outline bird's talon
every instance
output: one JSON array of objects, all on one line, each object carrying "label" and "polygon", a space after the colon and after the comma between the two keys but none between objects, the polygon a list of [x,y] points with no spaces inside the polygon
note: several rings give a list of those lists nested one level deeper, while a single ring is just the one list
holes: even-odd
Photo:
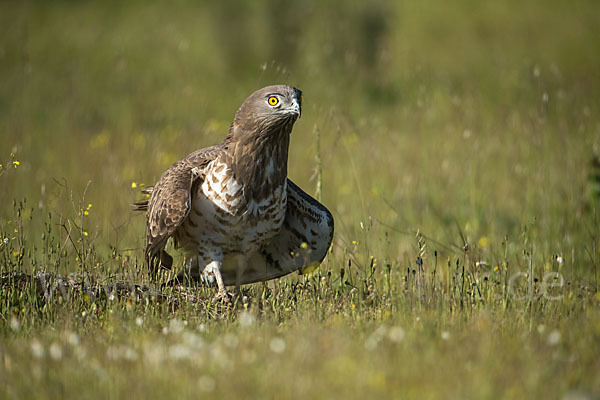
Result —
[{"label": "bird's talon", "polygon": [[212,301],[215,303],[224,302],[228,304],[232,304],[234,299],[234,295],[229,292],[225,290],[221,291],[219,291]]}]

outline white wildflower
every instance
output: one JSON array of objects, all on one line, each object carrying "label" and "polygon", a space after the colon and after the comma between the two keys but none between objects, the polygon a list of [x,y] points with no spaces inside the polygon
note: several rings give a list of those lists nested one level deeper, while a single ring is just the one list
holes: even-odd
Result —
[{"label": "white wildflower", "polygon": [[30,345],[30,349],[32,354],[34,357],[39,359],[43,357],[44,355],[44,348],[42,344],[36,339],[33,339],[33,340]]},{"label": "white wildflower", "polygon": [[450,337],[450,333],[447,331],[442,331],[441,334],[441,338],[444,340],[448,340]]},{"label": "white wildflower", "polygon": [[542,100],[545,104],[546,103],[549,101],[549,96],[547,92],[544,92],[542,96]]},{"label": "white wildflower", "polygon": [[169,331],[173,333],[174,334],[178,334],[182,332],[184,328],[184,322],[176,318],[173,318],[169,323]]},{"label": "white wildflower", "polygon": [[249,311],[245,310],[239,314],[238,319],[240,326],[247,328],[251,327],[255,322],[255,317]]},{"label": "white wildflower", "polygon": [[387,328],[385,326],[381,325],[369,336],[365,342],[365,348],[370,351],[370,350],[374,350],[382,339],[383,339],[387,332]]},{"label": "white wildflower", "polygon": [[18,332],[20,330],[21,326],[19,319],[15,317],[12,317],[10,321],[10,327],[14,332]]},{"label": "white wildflower", "polygon": [[123,354],[122,355],[123,358],[129,361],[136,361],[138,357],[136,350],[128,346],[124,346],[124,348],[122,351]]},{"label": "white wildflower", "polygon": [[201,336],[191,331],[185,331],[182,336],[183,342],[184,344],[193,349],[199,349],[203,347],[204,345],[204,341]]},{"label": "white wildflower", "polygon": [[548,335],[547,340],[548,345],[553,346],[555,346],[559,344],[561,339],[561,335],[559,331],[558,330],[554,330]]},{"label": "white wildflower", "polygon": [[80,341],[78,336],[77,333],[73,332],[69,332],[67,335],[67,343],[74,347],[79,345]]},{"label": "white wildflower", "polygon": [[539,326],[538,324],[537,330],[540,335],[544,333],[546,328],[545,325],[541,324]]},{"label": "white wildflower", "polygon": [[174,360],[177,361],[191,358],[191,352],[188,346],[187,346],[183,344],[176,344],[169,347],[169,357]]},{"label": "white wildflower", "polygon": [[286,347],[286,343],[285,342],[282,338],[276,337],[271,340],[269,346],[271,350],[275,353],[279,354],[283,352],[284,351]]},{"label": "white wildflower", "polygon": [[401,342],[404,338],[405,336],[405,332],[403,328],[399,326],[394,326],[388,330],[388,338],[393,342],[397,343]]},{"label": "white wildflower", "polygon": [[54,342],[49,348],[49,353],[51,358],[55,360],[59,360],[62,359],[63,352],[61,347],[58,343]]},{"label": "white wildflower", "polygon": [[124,359],[130,361],[136,361],[138,357],[138,354],[135,349],[125,345],[116,345],[114,346],[110,346],[107,350],[107,357],[111,360],[115,360]]}]

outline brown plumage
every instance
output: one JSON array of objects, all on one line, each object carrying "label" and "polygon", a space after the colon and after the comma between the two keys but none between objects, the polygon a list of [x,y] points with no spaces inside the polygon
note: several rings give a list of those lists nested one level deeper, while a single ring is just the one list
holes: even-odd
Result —
[{"label": "brown plumage", "polygon": [[178,282],[191,281],[217,282],[220,297],[226,296],[225,285],[235,284],[237,289],[242,284],[272,279],[323,261],[331,242],[333,233],[333,218],[325,207],[307,194],[287,178],[287,166],[289,139],[293,125],[301,113],[301,92],[293,86],[278,85],[260,89],[247,98],[238,110],[225,140],[220,144],[199,150],[178,161],[166,170],[152,190],[149,201],[138,203],[138,210],[147,210],[147,239],[146,258],[154,271],[160,263],[167,268],[171,267],[172,259],[164,250],[169,238],[174,238],[175,246],[182,248],[187,255],[188,265],[178,276]]}]

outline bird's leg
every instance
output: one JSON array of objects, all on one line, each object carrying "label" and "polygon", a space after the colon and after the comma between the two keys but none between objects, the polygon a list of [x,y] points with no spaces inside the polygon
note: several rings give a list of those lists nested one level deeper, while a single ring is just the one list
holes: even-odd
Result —
[{"label": "bird's leg", "polygon": [[243,276],[243,274],[247,266],[247,261],[245,256],[244,255],[240,255],[237,259],[236,279],[235,280],[235,293],[236,295],[241,297],[241,284]]},{"label": "bird's leg", "polygon": [[160,266],[165,269],[170,270],[172,266],[173,262],[173,257],[171,256],[163,249],[160,254]]},{"label": "bird's leg", "polygon": [[225,300],[227,302],[231,302],[231,296],[226,289],[222,278],[221,271],[222,262],[215,260],[208,264],[205,269],[204,273],[209,275],[213,275],[216,281],[218,288],[218,292],[214,300],[217,301]]}]

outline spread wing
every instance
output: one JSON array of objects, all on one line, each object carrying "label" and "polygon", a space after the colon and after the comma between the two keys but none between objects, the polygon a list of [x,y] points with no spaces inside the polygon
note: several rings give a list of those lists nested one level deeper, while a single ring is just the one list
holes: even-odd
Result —
[{"label": "spread wing", "polygon": [[167,242],[189,213],[191,205],[191,196],[204,178],[203,170],[209,162],[215,159],[220,150],[220,146],[213,146],[193,152],[185,158],[175,163],[165,171],[153,188],[152,193],[147,205],[147,245],[145,255],[148,262],[151,266],[155,266],[162,254]]},{"label": "spread wing", "polygon": [[[285,219],[281,230],[264,250],[250,255],[242,280],[242,284],[246,284],[273,279],[286,275],[294,271],[301,271],[308,267],[318,266],[325,257],[332,241],[334,228],[334,222],[333,217],[326,207],[313,198],[288,179],[287,184],[287,207]],[[225,285],[235,285],[235,266],[224,265],[222,275]]]}]

